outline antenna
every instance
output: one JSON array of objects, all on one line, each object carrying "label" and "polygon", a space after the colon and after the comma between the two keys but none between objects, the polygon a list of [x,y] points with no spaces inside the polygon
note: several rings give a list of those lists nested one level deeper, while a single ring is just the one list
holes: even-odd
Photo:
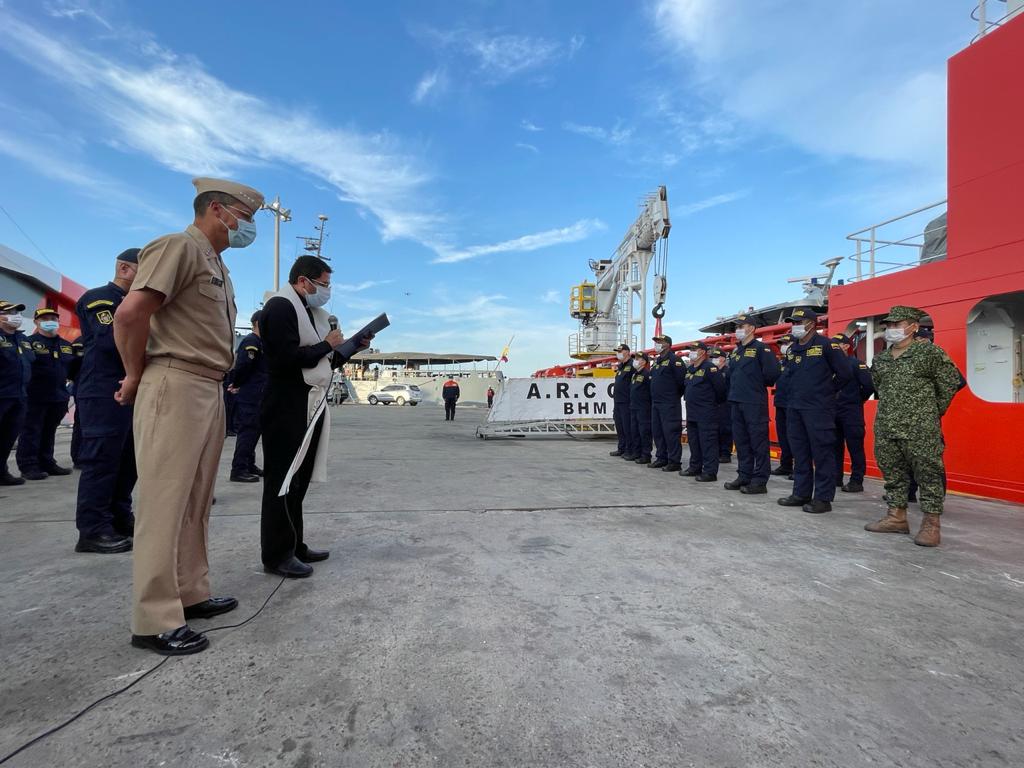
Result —
[{"label": "antenna", "polygon": [[313,228],[317,232],[317,236],[300,236],[296,238],[304,241],[303,250],[309,255],[313,255],[330,262],[330,258],[322,255],[322,248],[325,237],[326,223],[329,217],[323,214],[318,215],[319,224]]}]

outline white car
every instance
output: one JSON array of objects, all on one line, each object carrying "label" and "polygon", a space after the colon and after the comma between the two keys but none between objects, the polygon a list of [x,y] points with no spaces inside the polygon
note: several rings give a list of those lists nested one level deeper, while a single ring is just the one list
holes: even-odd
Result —
[{"label": "white car", "polygon": [[371,392],[367,398],[367,402],[371,405],[384,404],[408,405],[415,406],[423,399],[422,391],[417,385],[393,384]]}]

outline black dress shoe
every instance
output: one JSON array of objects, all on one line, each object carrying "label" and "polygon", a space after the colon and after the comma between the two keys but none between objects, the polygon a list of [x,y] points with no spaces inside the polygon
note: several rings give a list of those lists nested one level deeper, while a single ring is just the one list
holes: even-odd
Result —
[{"label": "black dress shoe", "polygon": [[810,501],[810,498],[802,497],[791,494],[791,495],[777,499],[777,503],[782,506],[793,507],[801,507]]},{"label": "black dress shoe", "polygon": [[230,476],[230,482],[249,483],[256,483],[260,482],[259,476],[246,472],[233,472]]},{"label": "black dress shoe", "polygon": [[648,457],[640,457],[635,460],[635,463],[642,465],[650,464],[652,460]]},{"label": "black dress shoe", "polygon": [[741,493],[750,495],[757,494],[767,494],[767,486],[763,483],[756,483],[752,482],[745,485],[740,488]]},{"label": "black dress shoe", "polygon": [[788,467],[784,467],[780,465],[780,466],[772,470],[770,474],[777,476],[784,476],[788,475],[792,473],[792,468]]},{"label": "black dress shoe", "polygon": [[238,605],[237,599],[230,597],[211,597],[205,601],[184,608],[184,615],[186,620],[195,619],[207,619],[234,610]]},{"label": "black dress shoe", "polygon": [[637,456],[633,454],[623,454],[621,458],[626,461],[635,461],[637,458]]},{"label": "black dress shoe", "polygon": [[43,470],[52,476],[66,476],[72,474],[72,470],[55,464],[47,467]]},{"label": "black dress shoe", "polygon": [[25,482],[24,478],[20,477],[16,477],[7,472],[2,473],[4,474],[0,474],[0,486],[16,486],[23,485]]},{"label": "black dress shoe", "polygon": [[617,457],[622,455],[624,454],[620,451],[616,450],[609,453],[609,455],[613,457]]},{"label": "black dress shoe", "polygon": [[864,488],[862,482],[852,481],[852,480],[842,487],[842,491],[852,493],[863,492]]},{"label": "black dress shoe", "polygon": [[263,469],[257,466],[250,467],[250,473],[255,475],[259,477],[263,477],[264,473]]},{"label": "black dress shoe", "polygon": [[678,472],[681,468],[681,464],[672,462],[674,463],[667,463],[663,468],[662,466],[662,471],[667,472]]},{"label": "black dress shoe", "polygon": [[330,555],[329,550],[316,550],[307,547],[305,550],[296,552],[297,559],[304,563],[310,563],[323,561],[328,559]]},{"label": "black dress shoe", "polygon": [[700,470],[696,470],[688,467],[687,469],[680,471],[680,475],[686,477],[695,477],[701,474]]},{"label": "black dress shoe", "polygon": [[264,570],[269,573],[288,578],[305,578],[309,576],[313,573],[313,568],[302,562],[296,557],[292,557],[281,563],[274,565],[270,565],[264,564]]},{"label": "black dress shoe", "polygon": [[131,643],[134,647],[151,650],[162,655],[186,655],[201,652],[209,646],[209,640],[204,634],[193,631],[187,624],[172,631],[159,634],[146,636],[132,634]]},{"label": "black dress shoe", "polygon": [[653,469],[660,469],[667,465],[667,461],[661,460],[656,460],[648,465],[648,468]]},{"label": "black dress shoe", "polygon": [[698,482],[712,482],[717,481],[717,474],[705,474],[696,475],[695,480]]},{"label": "black dress shoe", "polygon": [[832,506],[830,502],[817,500],[812,500],[811,502],[804,504],[802,508],[804,512],[808,513],[817,514],[828,512],[832,510]]},{"label": "black dress shoe", "polygon": [[97,537],[92,538],[80,537],[75,547],[75,551],[81,553],[90,553],[111,554],[131,551],[133,547],[132,539],[124,536],[103,534]]},{"label": "black dress shoe", "polygon": [[22,478],[26,480],[35,481],[43,480],[49,477],[47,473],[40,470],[31,470],[26,472],[22,472]]},{"label": "black dress shoe", "polygon": [[742,481],[738,478],[733,481],[729,481],[724,483],[724,488],[728,490],[740,490],[745,486],[749,485],[749,481]]}]

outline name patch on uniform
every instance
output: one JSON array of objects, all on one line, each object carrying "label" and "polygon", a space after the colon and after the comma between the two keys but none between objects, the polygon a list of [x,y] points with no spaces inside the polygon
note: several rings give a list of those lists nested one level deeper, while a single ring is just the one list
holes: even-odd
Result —
[{"label": "name patch on uniform", "polygon": [[215,277],[211,277],[210,283],[217,287],[224,287],[224,281],[219,278]]},{"label": "name patch on uniform", "polygon": [[823,354],[823,347],[819,346],[815,346],[810,348],[806,351],[807,357],[822,356]]},{"label": "name patch on uniform", "polygon": [[751,358],[756,357],[757,353],[757,349],[746,349],[743,356]]},{"label": "name patch on uniform", "polygon": [[113,322],[113,313],[109,310],[103,310],[97,313],[96,318],[99,323],[106,325],[111,325]]},{"label": "name patch on uniform", "polygon": [[699,369],[695,374],[696,376],[701,377],[705,375],[705,370],[703,369]]},{"label": "name patch on uniform", "polygon": [[47,346],[39,342],[34,342],[32,345],[33,350],[36,351],[43,352],[47,351]]},{"label": "name patch on uniform", "polygon": [[641,383],[645,380],[645,376],[642,374],[638,374],[633,377],[632,381],[635,383]]},{"label": "name patch on uniform", "polygon": [[71,346],[61,346],[60,349],[61,352],[67,354],[72,354],[73,351]]}]

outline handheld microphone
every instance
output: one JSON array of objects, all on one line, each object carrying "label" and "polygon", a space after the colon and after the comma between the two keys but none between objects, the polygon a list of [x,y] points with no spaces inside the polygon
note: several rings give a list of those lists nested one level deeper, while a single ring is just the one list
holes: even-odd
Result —
[{"label": "handheld microphone", "polygon": [[338,318],[334,315],[330,315],[328,319],[330,330],[338,330],[339,326]]}]

